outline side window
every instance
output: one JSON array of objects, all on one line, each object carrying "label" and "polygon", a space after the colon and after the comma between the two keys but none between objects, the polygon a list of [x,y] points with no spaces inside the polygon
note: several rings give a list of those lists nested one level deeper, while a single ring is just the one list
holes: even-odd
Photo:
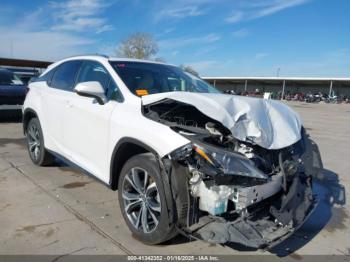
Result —
[{"label": "side window", "polygon": [[105,91],[106,96],[108,97],[109,91],[108,92],[109,87],[109,83],[111,79],[110,75],[109,74],[105,68],[99,63],[94,61],[84,61],[80,71],[77,79],[77,83],[93,81],[95,81],[99,82],[104,89]]},{"label": "side window", "polygon": [[69,61],[62,64],[58,66],[55,73],[54,73],[50,86],[54,88],[63,90],[68,91],[72,91],[75,81],[77,73],[79,70],[81,63],[81,61],[76,60],[74,61]]},{"label": "side window", "polygon": [[48,86],[49,85],[51,84],[51,80],[53,75],[55,72],[56,68],[55,68],[51,70],[43,75],[42,75],[34,80],[31,80],[31,82],[39,82],[43,81],[47,82]]}]

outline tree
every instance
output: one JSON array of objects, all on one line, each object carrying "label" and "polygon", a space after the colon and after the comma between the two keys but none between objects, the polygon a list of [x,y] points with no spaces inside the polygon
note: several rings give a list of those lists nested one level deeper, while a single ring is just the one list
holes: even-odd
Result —
[{"label": "tree", "polygon": [[180,64],[180,68],[184,70],[184,71],[189,73],[195,76],[199,77],[199,73],[193,68],[191,66],[187,66],[182,64],[181,66]]},{"label": "tree", "polygon": [[159,50],[158,45],[155,40],[153,36],[147,33],[142,32],[134,33],[122,41],[117,50],[117,55],[121,57],[141,59],[152,59],[157,54]]}]

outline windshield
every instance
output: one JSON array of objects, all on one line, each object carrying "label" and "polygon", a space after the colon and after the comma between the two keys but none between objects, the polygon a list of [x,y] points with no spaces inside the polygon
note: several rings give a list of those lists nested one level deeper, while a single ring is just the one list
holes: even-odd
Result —
[{"label": "windshield", "polygon": [[158,93],[178,91],[202,93],[221,93],[221,92],[202,80],[188,73],[177,67],[168,65],[152,63],[113,61],[112,60],[111,65],[132,93],[139,96]]},{"label": "windshield", "polygon": [[12,72],[10,71],[4,70],[0,70],[0,85],[23,85],[23,83],[19,77]]}]

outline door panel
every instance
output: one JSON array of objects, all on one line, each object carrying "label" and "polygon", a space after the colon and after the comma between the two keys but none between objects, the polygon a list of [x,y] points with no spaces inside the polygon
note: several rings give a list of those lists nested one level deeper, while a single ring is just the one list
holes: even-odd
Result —
[{"label": "door panel", "polygon": [[47,87],[42,89],[43,97],[42,104],[43,108],[42,113],[44,118],[43,121],[43,125],[45,126],[45,130],[44,130],[46,138],[45,145],[47,148],[52,150],[60,154],[64,154],[63,142],[62,123],[64,109],[67,99],[69,93],[61,90],[49,87]]},{"label": "door panel", "polygon": [[108,141],[109,141],[110,117],[117,102],[109,102],[103,105],[98,104],[95,99],[81,96],[72,93],[65,107],[65,117],[63,121],[63,136],[65,148],[67,148],[73,162],[78,164],[91,173],[101,179],[106,172],[106,168],[109,162],[107,159]]},{"label": "door panel", "polygon": [[68,158],[67,152],[64,147],[62,130],[64,115],[64,111],[66,103],[72,92],[78,70],[80,69],[81,61],[77,60],[73,60],[71,61],[65,62],[53,69],[47,74],[46,85],[42,90],[42,100],[43,124],[45,127],[45,132],[46,139],[45,143],[48,148]]},{"label": "door panel", "polygon": [[[103,105],[98,104],[96,99],[87,97],[80,96],[75,93],[71,93],[68,101],[65,107],[65,117],[63,120],[63,136],[65,148],[69,149],[69,153],[72,157],[72,161],[78,164],[91,173],[102,180],[108,182],[109,176],[108,170],[109,166],[109,160],[107,158],[110,124],[110,118],[114,109],[119,104],[115,101],[110,101]],[[107,99],[109,95],[108,89],[110,81],[112,81],[110,76],[103,66],[97,62],[93,61],[84,61],[80,70],[76,83],[92,81],[97,81],[104,87]]]}]

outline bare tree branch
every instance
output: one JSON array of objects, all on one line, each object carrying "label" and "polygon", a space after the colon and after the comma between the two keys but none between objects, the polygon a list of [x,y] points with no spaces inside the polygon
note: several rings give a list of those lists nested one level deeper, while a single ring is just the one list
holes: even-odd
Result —
[{"label": "bare tree branch", "polygon": [[158,45],[155,40],[153,36],[147,33],[139,32],[129,35],[129,37],[122,41],[117,50],[117,55],[121,57],[141,59],[152,59],[157,54],[159,50]]}]

